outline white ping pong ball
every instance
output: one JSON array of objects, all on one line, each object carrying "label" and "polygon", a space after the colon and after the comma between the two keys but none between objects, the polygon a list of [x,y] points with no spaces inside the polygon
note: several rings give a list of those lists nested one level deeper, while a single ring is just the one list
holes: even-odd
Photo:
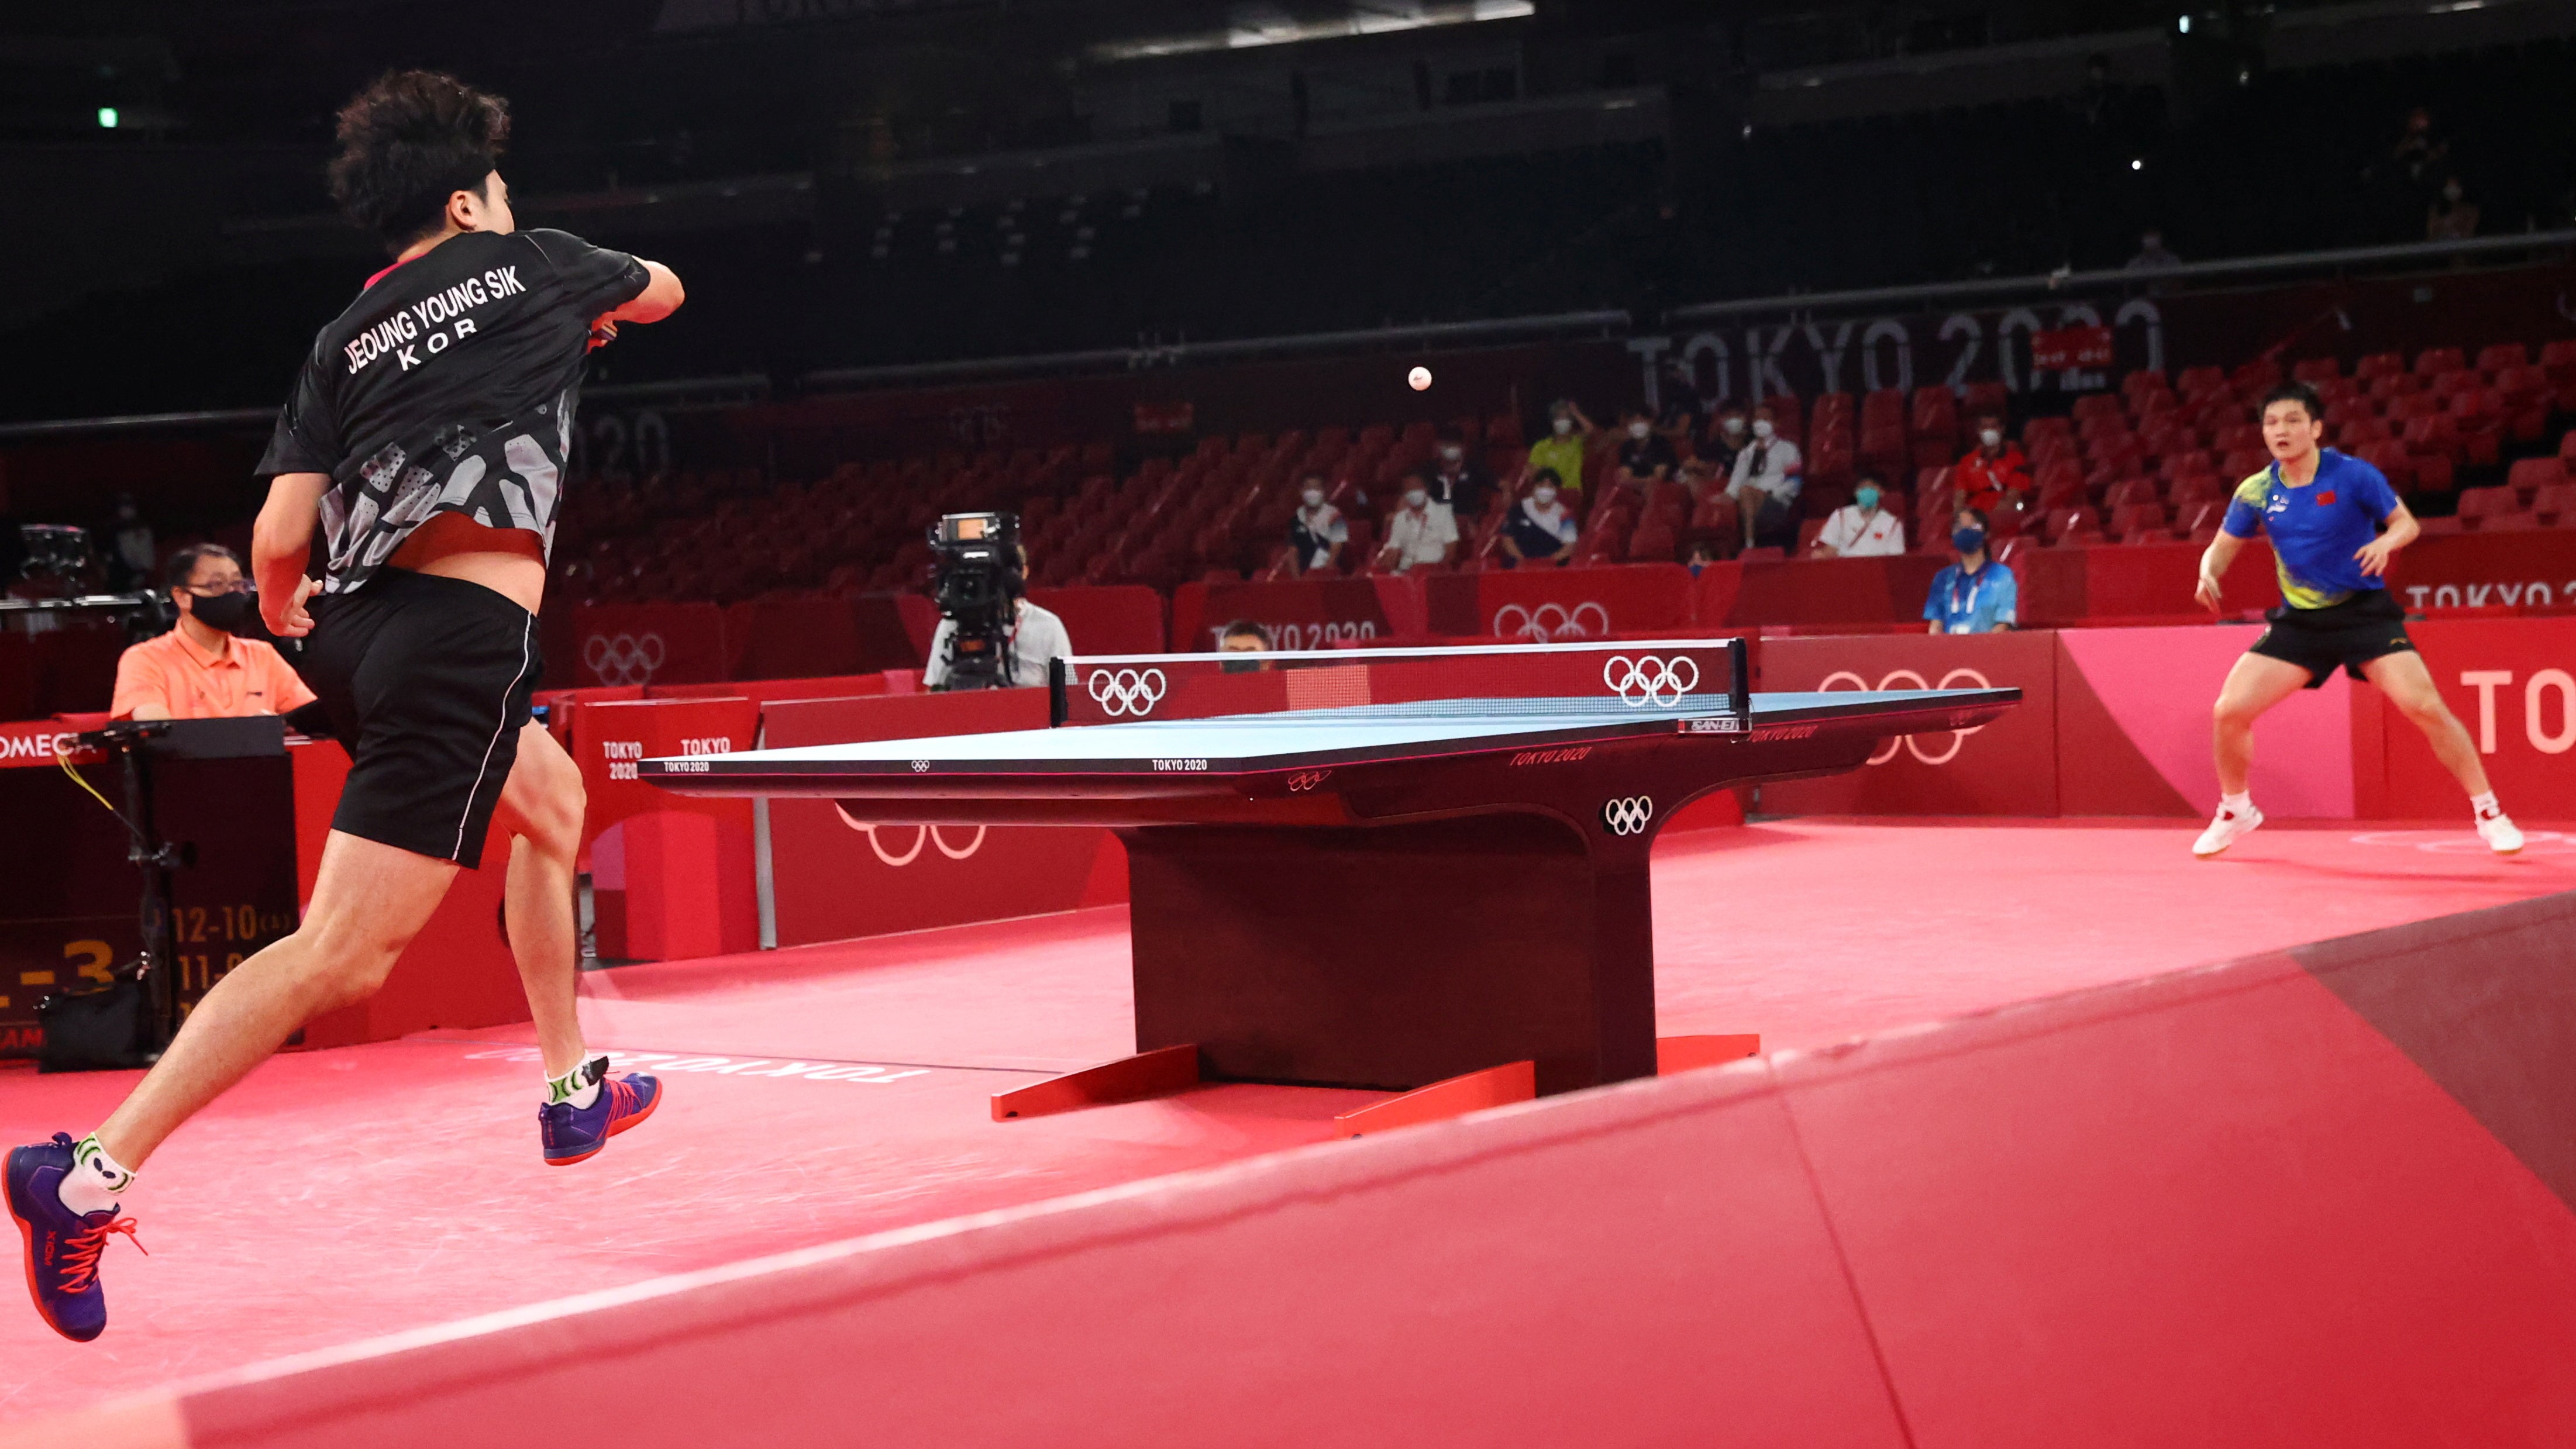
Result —
[{"label": "white ping pong ball", "polygon": [[1414,391],[1426,391],[1432,384],[1432,375],[1428,367],[1416,366],[1410,370],[1407,381]]}]

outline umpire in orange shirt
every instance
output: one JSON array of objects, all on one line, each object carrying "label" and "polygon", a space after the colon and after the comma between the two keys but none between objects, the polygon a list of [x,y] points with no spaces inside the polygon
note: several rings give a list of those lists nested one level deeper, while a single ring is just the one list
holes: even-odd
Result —
[{"label": "umpire in orange shirt", "polygon": [[178,613],[176,626],[170,632],[130,647],[120,656],[112,706],[115,717],[141,720],[283,715],[312,702],[315,697],[273,645],[260,640],[234,637],[228,630],[256,617],[256,603],[238,557],[223,545],[207,543],[181,549],[171,558],[167,572]]}]

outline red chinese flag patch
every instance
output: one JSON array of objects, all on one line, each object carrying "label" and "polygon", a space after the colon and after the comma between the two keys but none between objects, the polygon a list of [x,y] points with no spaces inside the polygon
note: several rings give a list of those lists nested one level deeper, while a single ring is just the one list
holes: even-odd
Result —
[{"label": "red chinese flag patch", "polygon": [[2320,506],[2333,504],[2336,500],[2336,494],[2331,490],[2326,490],[2317,495],[2317,501]]}]

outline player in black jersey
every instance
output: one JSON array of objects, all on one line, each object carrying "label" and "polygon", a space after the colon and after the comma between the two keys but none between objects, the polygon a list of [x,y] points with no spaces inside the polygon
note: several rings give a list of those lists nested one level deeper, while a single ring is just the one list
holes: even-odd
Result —
[{"label": "player in black jersey", "polygon": [[[585,355],[625,322],[656,322],[683,301],[670,270],[554,231],[517,231],[496,162],[509,127],[505,103],[443,75],[410,71],[380,78],[340,113],[331,189],[346,215],[384,238],[396,258],[316,340],[258,471],[273,481],[255,530],[254,565],[265,620],[280,637],[306,640],[298,665],[353,760],[309,905],[295,933],[252,956],[209,990],[154,1068],[95,1134],[14,1149],[6,1168],[7,1203],[26,1240],[29,1285],[47,1322],[70,1339],[94,1339],[106,1321],[96,1268],[108,1235],[134,1229],[117,1211],[136,1170],[169,1133],[240,1079],[312,1017],[372,995],[463,868],[475,868],[494,822],[512,839],[505,917],[549,1073],[538,1116],[545,1161],[580,1162],[659,1105],[659,1084],[644,1076],[614,1076],[583,1048],[577,1014],[572,872],[585,799],[576,766],[529,713],[540,669],[536,625]],[[328,553],[307,576],[317,523]]]}]

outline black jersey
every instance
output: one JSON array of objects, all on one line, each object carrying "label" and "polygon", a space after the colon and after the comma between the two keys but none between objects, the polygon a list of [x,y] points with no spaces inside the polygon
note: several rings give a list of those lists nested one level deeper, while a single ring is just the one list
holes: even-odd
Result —
[{"label": "black jersey", "polygon": [[326,542],[325,592],[343,592],[360,587],[421,523],[438,512],[460,512],[489,527],[535,530],[550,554],[565,459],[592,323],[645,290],[650,278],[641,262],[557,230],[466,232],[374,277],[347,310],[319,333],[257,471],[262,476],[304,471],[331,475],[319,512]]}]

